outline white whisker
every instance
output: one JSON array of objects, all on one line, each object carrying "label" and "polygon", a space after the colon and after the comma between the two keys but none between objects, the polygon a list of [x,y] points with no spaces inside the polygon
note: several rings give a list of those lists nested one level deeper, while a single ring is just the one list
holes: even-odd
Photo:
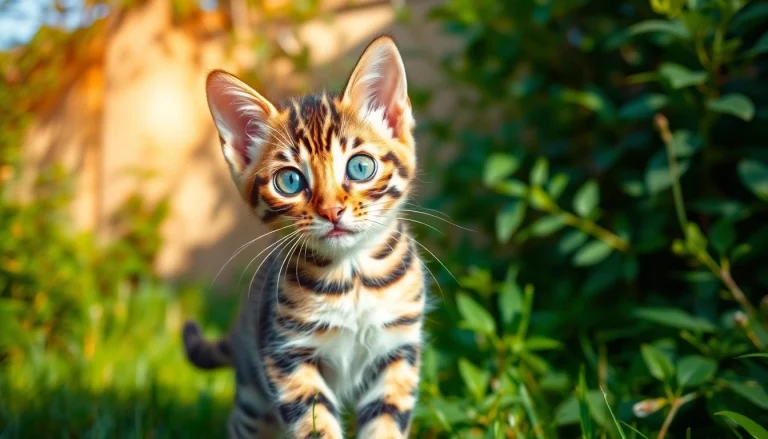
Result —
[{"label": "white whisker", "polygon": [[[266,251],[275,246],[283,242],[290,237],[300,232],[296,230],[283,237],[282,237],[275,242],[271,244],[265,248],[254,257],[246,266],[238,282],[238,289],[243,277],[243,276],[253,262],[262,254]],[[254,278],[258,271],[258,267],[254,274]],[[260,263],[259,268],[262,267]],[[250,288],[248,292],[250,294]],[[272,252],[268,253],[271,254]]]},{"label": "white whisker", "polygon": [[[445,233],[442,232],[438,229],[426,223],[416,220],[408,218],[398,216],[394,218],[396,218],[400,220],[408,221],[424,225],[424,226],[428,227],[433,230],[440,234],[445,236]],[[369,213],[368,215],[375,216],[379,218],[388,218],[387,216],[375,215]]]},{"label": "white whisker", "polygon": [[477,231],[464,227],[460,226],[453,222],[445,219],[436,215],[428,213],[410,209],[383,209],[378,212],[384,212],[394,210],[401,212],[407,212],[416,213],[432,217],[452,225],[460,229],[475,233]]},{"label": "white whisker", "polygon": [[290,225],[282,227],[264,234],[246,243],[239,247],[236,251],[221,268],[217,273],[212,282],[211,283],[211,287],[215,283],[217,279],[226,266],[239,254],[243,251],[249,246],[258,240],[264,237],[293,226],[291,223]]},{"label": "white whisker", "polygon": [[[275,291],[275,296],[276,304],[279,298],[280,282],[282,275],[281,276],[283,266],[287,260],[289,260],[295,249],[301,242],[304,237],[303,235],[299,234],[295,240],[292,246],[281,264],[279,269],[277,273],[277,279]],[[278,305],[276,309],[281,309]],[[286,267],[286,276],[287,272],[288,267]]]},{"label": "white whisker", "polygon": [[[442,297],[445,297],[442,289],[439,282],[434,274],[424,262],[418,256],[413,253],[413,251],[407,248],[406,250],[410,252],[421,264],[427,271],[431,276],[437,285]],[[386,228],[386,226],[373,220],[367,219],[365,220],[373,223],[377,224],[383,228]],[[393,237],[397,243],[402,242],[398,239]],[[391,250],[393,248],[390,246]],[[403,235],[406,236],[408,235]]]}]

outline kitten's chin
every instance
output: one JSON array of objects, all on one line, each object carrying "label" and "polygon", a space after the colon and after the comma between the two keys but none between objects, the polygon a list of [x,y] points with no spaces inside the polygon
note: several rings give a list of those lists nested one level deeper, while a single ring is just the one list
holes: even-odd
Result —
[{"label": "kitten's chin", "polygon": [[313,249],[321,254],[335,259],[339,258],[352,257],[365,246],[365,242],[371,239],[370,232],[362,231],[357,232],[335,233],[330,233],[319,236],[315,236],[310,244]]},{"label": "kitten's chin", "polygon": [[325,250],[331,253],[337,254],[349,251],[355,248],[358,244],[360,240],[359,234],[355,234],[347,233],[348,234],[334,235],[326,235],[318,239],[318,243],[321,248],[319,250]]}]

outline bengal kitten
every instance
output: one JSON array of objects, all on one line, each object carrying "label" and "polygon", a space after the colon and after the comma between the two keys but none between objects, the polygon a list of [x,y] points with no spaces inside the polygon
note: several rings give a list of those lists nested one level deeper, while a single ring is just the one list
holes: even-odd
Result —
[{"label": "bengal kitten", "polygon": [[206,80],[208,104],[220,136],[223,153],[241,195],[264,224],[276,231],[287,228],[289,233],[262,251],[270,252],[258,268],[236,325],[227,338],[213,342],[204,339],[197,324],[188,321],[184,329],[184,342],[189,360],[204,370],[234,364],[237,383],[235,405],[228,424],[229,437],[276,437],[281,431],[291,438],[342,438],[341,404],[355,405],[358,438],[407,438],[417,394],[423,319],[427,287],[422,263],[398,213],[408,196],[416,167],[414,126],[403,61],[393,40],[383,36],[373,41],[362,54],[341,95],[321,94],[294,99],[279,108],[235,77],[223,71],[213,71]]}]

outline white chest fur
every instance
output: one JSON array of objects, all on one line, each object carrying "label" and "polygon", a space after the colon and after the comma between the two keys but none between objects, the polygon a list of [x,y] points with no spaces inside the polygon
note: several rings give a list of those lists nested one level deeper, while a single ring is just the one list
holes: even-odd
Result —
[{"label": "white chest fur", "polygon": [[420,343],[419,331],[394,331],[386,329],[385,324],[394,320],[399,316],[399,309],[391,303],[391,298],[382,297],[360,285],[355,290],[349,293],[343,298],[333,303],[327,303],[317,310],[318,320],[328,323],[333,330],[329,333],[316,336],[308,335],[292,340],[290,345],[313,348],[324,365],[323,374],[329,387],[340,401],[349,401],[362,381],[367,368],[378,358],[405,344]]}]

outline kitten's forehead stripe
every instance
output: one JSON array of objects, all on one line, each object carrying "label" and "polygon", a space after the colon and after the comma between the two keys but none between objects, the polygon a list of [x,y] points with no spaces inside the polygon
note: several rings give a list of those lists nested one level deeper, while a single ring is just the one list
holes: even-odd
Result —
[{"label": "kitten's forehead stripe", "polygon": [[331,152],[333,137],[340,135],[341,115],[338,107],[339,103],[337,97],[323,93],[318,95],[312,95],[299,99],[292,100],[286,107],[289,114],[289,129],[296,144],[307,149],[311,155],[316,155],[322,152]]}]

